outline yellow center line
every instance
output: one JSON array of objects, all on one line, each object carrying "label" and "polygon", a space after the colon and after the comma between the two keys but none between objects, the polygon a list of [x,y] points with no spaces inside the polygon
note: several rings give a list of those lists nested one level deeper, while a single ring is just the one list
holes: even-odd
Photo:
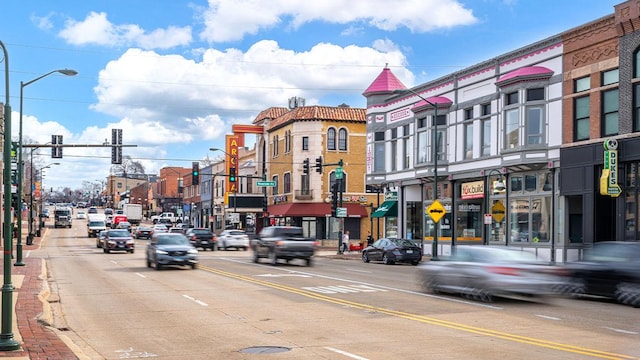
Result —
[{"label": "yellow center line", "polygon": [[595,357],[605,359],[640,359],[634,356],[613,353],[545,340],[488,329],[463,324],[405,312],[401,311],[383,308],[375,306],[332,297],[302,289],[300,289],[229,272],[201,265],[199,265],[199,269],[220,275],[292,293],[326,302],[385,314],[414,321],[448,328],[491,337],[567,352]]}]

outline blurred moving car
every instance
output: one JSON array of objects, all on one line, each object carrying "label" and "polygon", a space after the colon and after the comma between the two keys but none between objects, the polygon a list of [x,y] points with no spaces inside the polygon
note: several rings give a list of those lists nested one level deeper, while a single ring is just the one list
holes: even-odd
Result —
[{"label": "blurred moving car", "polygon": [[216,247],[217,239],[216,235],[212,233],[212,231],[207,228],[190,228],[186,230],[185,235],[191,243],[195,248],[201,248],[206,251],[206,249],[211,249],[209,250],[214,251]]},{"label": "blurred moving car", "polygon": [[78,212],[77,210],[76,217],[78,219],[87,219],[87,215],[85,211],[79,210]]},{"label": "blurred moving car", "polygon": [[137,239],[151,239],[152,236],[154,232],[152,227],[147,226],[138,226],[137,228],[136,226],[134,233],[134,237]]},{"label": "blurred moving car", "polygon": [[115,228],[118,229],[122,229],[127,230],[130,234],[132,231],[132,225],[130,222],[126,221],[122,221],[118,223]]},{"label": "blurred moving car", "polygon": [[101,230],[96,237],[96,247],[99,248],[103,248],[104,242],[106,238],[108,231],[109,230]]},{"label": "blurred moving car", "polygon": [[197,265],[197,249],[193,247],[187,238],[183,234],[173,233],[160,233],[153,236],[147,247],[146,256],[147,268],[154,266],[156,270],[161,270],[163,266],[174,265],[185,265],[189,266],[194,270]]},{"label": "blurred moving car", "polygon": [[640,307],[640,242],[629,242],[616,241],[612,242],[603,242],[595,243],[591,249],[585,250],[583,261],[568,263],[564,268],[564,280],[560,287],[561,292],[575,296],[592,295],[612,298],[620,303]]},{"label": "blurred moving car", "polygon": [[413,265],[418,265],[422,259],[422,250],[416,243],[409,239],[391,238],[380,238],[371,245],[362,250],[362,261],[368,263],[371,261],[382,261],[384,264],[391,265],[397,262],[409,263]]},{"label": "blurred moving car", "polygon": [[103,248],[103,253],[109,253],[112,251],[125,251],[130,253],[134,253],[135,248],[135,244],[133,239],[131,235],[128,230],[122,229],[112,229],[107,231],[106,237],[104,241]]},{"label": "blurred moving car", "polygon": [[244,231],[238,230],[223,230],[218,236],[218,249],[222,249],[227,250],[230,248],[234,248],[236,250],[243,249],[241,250],[247,251],[250,245],[250,240],[248,236]]},{"label": "blurred moving car", "polygon": [[88,211],[89,214],[97,214],[98,212],[98,211],[97,207],[93,206],[91,206]]},{"label": "blurred moving car", "polygon": [[168,228],[172,227],[173,225],[173,223],[171,219],[167,218],[161,218],[155,223],[158,224],[163,224]]},{"label": "blurred moving car", "polygon": [[168,228],[166,225],[162,224],[156,224],[152,226],[153,233],[159,233],[168,232]]},{"label": "blurred moving car", "polygon": [[114,214],[114,210],[111,208],[105,208],[104,210],[104,214],[107,215],[112,215]]},{"label": "blurred moving car", "polygon": [[185,230],[181,228],[177,227],[171,227],[173,228],[169,228],[168,232],[171,233],[177,233],[184,234],[185,232]]},{"label": "blurred moving car", "polygon": [[431,261],[424,263],[418,267],[419,281],[424,290],[436,293],[442,292],[462,294],[466,297],[490,303],[496,297],[508,297],[525,298],[549,296],[555,293],[554,289],[559,283],[559,268],[548,263],[537,259],[534,254],[524,251],[478,245],[460,245],[455,247],[455,253],[448,257],[440,257],[438,261]]}]

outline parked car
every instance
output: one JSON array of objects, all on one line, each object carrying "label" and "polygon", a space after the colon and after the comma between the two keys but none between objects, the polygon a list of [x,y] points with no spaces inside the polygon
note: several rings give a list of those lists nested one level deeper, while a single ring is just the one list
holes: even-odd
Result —
[{"label": "parked car", "polygon": [[108,231],[106,237],[104,241],[103,250],[104,253],[109,253],[112,251],[125,251],[130,253],[134,253],[135,248],[135,244],[133,239],[131,235],[128,230],[122,229],[112,229]]},{"label": "parked car", "polygon": [[96,237],[96,247],[99,248],[103,248],[104,242],[108,233],[108,230],[101,230]]},{"label": "parked car", "polygon": [[146,262],[148,268],[154,266],[156,270],[161,270],[163,266],[174,265],[185,265],[195,269],[197,265],[197,249],[193,247],[185,235],[176,233],[160,233],[153,235],[148,245],[146,253]]},{"label": "parked car", "polygon": [[512,297],[523,298],[542,297],[554,294],[554,289],[559,283],[559,268],[548,263],[540,260],[532,253],[526,251],[477,245],[458,245],[451,256],[441,256],[438,261],[428,261],[418,267],[419,282],[424,290],[437,293],[442,292],[462,294],[467,297],[487,302],[491,302],[496,297]]},{"label": "parked car", "polygon": [[373,261],[382,261],[384,264],[391,265],[395,263],[409,263],[413,265],[418,265],[422,259],[422,250],[416,243],[409,239],[391,238],[380,238],[371,245],[362,250],[362,261],[366,263]]},{"label": "parked car", "polygon": [[218,236],[218,249],[228,250],[229,248],[233,248],[237,250],[241,249],[245,251],[249,248],[250,244],[250,240],[248,236],[244,231],[238,230],[223,230]]},{"label": "parked car", "polygon": [[585,251],[583,260],[566,264],[564,268],[564,280],[560,288],[562,292],[575,296],[596,295],[614,299],[620,303],[640,307],[640,242],[630,242],[617,241],[613,242],[598,242],[592,248]]},{"label": "parked car", "polygon": [[137,226],[139,227],[135,228],[134,235],[136,239],[151,239],[152,236],[154,232],[153,228],[152,228],[148,226]]},{"label": "parked car", "polygon": [[207,228],[190,228],[186,230],[185,235],[189,240],[193,246],[197,248],[201,248],[204,250],[209,249],[214,251],[216,247],[217,239],[216,235]]}]

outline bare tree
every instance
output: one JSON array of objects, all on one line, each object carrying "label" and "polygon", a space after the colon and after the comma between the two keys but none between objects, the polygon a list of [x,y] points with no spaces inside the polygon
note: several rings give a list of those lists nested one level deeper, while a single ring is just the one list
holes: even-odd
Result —
[{"label": "bare tree", "polygon": [[145,170],[143,165],[140,162],[132,160],[131,156],[125,155],[122,160],[122,164],[116,164],[111,166],[112,173],[117,176],[128,177],[136,178],[145,174]]}]

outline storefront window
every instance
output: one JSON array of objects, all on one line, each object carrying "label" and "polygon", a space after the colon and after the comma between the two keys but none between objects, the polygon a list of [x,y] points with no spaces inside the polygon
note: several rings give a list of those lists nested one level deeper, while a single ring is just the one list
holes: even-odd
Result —
[{"label": "storefront window", "polygon": [[456,235],[457,240],[466,241],[482,241],[482,201],[474,201],[472,202],[458,202],[456,215],[457,217],[457,223],[455,237]]},{"label": "storefront window", "polygon": [[510,242],[515,243],[531,243],[548,242],[550,238],[551,208],[551,196],[544,197],[519,197],[510,200],[509,215],[509,230]]},{"label": "storefront window", "polygon": [[638,173],[639,163],[630,163],[626,165],[626,170],[627,176],[625,186],[625,240],[630,241],[634,241],[640,238],[638,235],[638,224],[640,220],[640,215],[638,209],[638,201],[640,201],[640,194],[637,187],[638,179]]},{"label": "storefront window", "polygon": [[396,217],[385,217],[385,237],[390,238],[396,238],[399,236],[398,229],[398,218]]},{"label": "storefront window", "polygon": [[410,239],[414,239],[421,240],[422,219],[421,214],[422,203],[413,201],[414,202],[407,202],[406,207],[406,238]]}]

